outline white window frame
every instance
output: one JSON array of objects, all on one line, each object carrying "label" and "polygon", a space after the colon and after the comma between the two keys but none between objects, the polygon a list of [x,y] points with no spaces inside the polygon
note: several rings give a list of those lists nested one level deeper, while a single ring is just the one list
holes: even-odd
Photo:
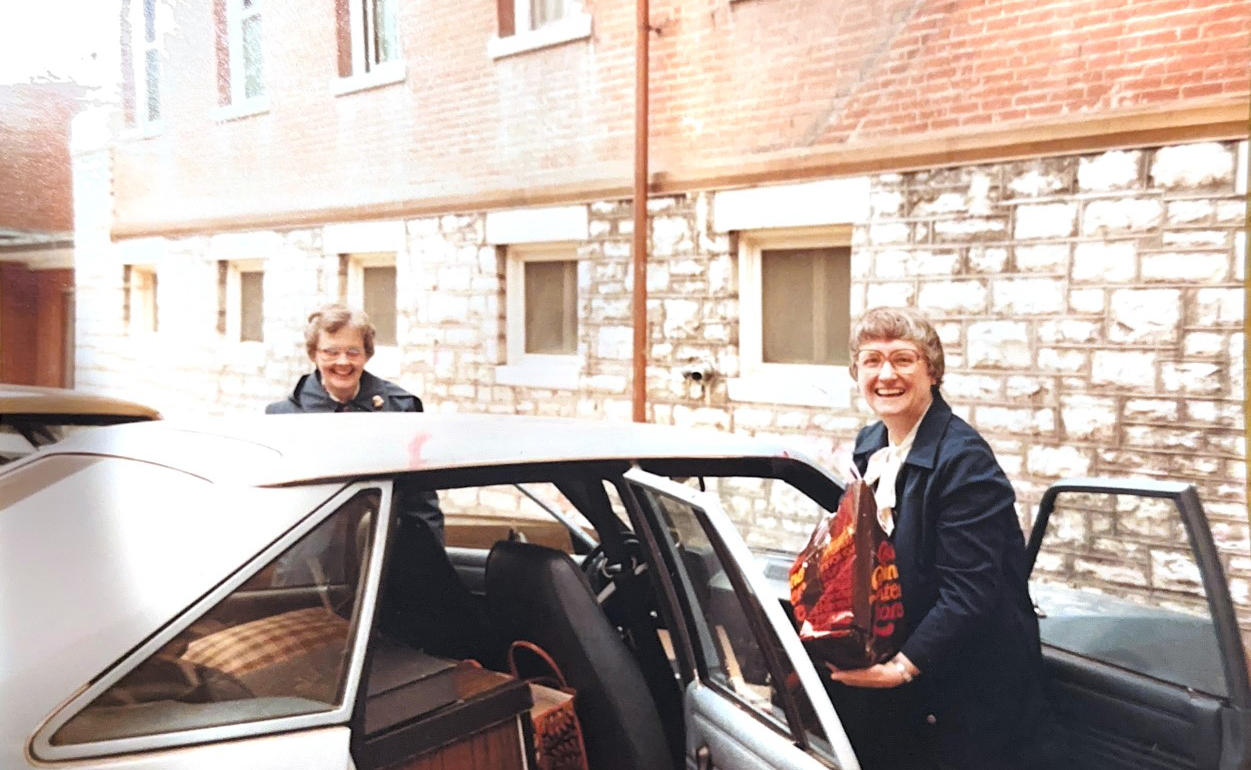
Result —
[{"label": "white window frame", "polygon": [[495,35],[488,42],[488,54],[494,59],[583,39],[589,39],[592,32],[591,16],[586,10],[581,0],[569,0],[570,6],[566,14],[559,19],[536,27],[532,26],[531,0],[513,0],[514,10],[514,34],[506,36]]},{"label": "white window frame", "polygon": [[[146,39],[147,20],[145,16],[146,4],[144,0],[134,0],[131,7],[131,44],[135,99],[134,108],[135,127],[142,135],[154,135],[164,130],[164,105],[162,99],[163,91],[161,87],[164,82],[166,71],[161,41],[163,36],[164,0],[154,0],[152,21],[154,33],[152,42]],[[155,52],[158,60],[157,93],[158,117],[152,118],[148,112],[147,60],[149,52]]]},{"label": "white window frame", "polygon": [[262,340],[242,340],[242,310],[241,273],[262,273],[262,306],[261,315],[262,329],[264,329],[266,315],[264,307],[266,293],[264,289],[265,259],[228,260],[226,291],[226,329],[225,336],[228,341],[248,348],[252,347],[261,348],[264,344],[264,335],[262,331]]},{"label": "white window frame", "polygon": [[[133,337],[153,335],[159,332],[159,273],[156,265],[152,264],[129,263],[125,265],[128,272],[129,279],[124,289],[126,293],[128,313],[126,334]],[[141,279],[146,276],[152,280],[145,286]]]},{"label": "white window frame", "polygon": [[849,247],[851,243],[851,225],[815,228],[785,228],[743,232],[739,234],[740,316],[740,376],[727,381],[730,400],[797,405],[846,408],[850,406],[854,383],[850,378],[849,365],[833,365],[766,363],[763,358],[762,252],[767,250],[797,248],[828,248]]},{"label": "white window frame", "polygon": [[[269,96],[264,77],[264,56],[261,65],[262,92],[250,98],[246,95],[246,72],[243,45],[243,26],[248,19],[262,16],[262,0],[254,0],[252,9],[244,8],[244,0],[226,0],[226,29],[230,84],[229,82],[230,103],[218,108],[217,119],[226,120],[262,113],[269,109]],[[262,21],[262,47],[264,39],[264,22]]]},{"label": "white window frame", "polygon": [[[576,242],[550,242],[508,246],[505,262],[505,336],[506,364],[496,368],[496,380],[498,384],[561,389],[575,389],[578,385],[585,352],[582,331],[583,326],[581,317],[584,262],[578,259]],[[575,262],[575,290],[578,294],[575,305],[579,330],[577,336],[575,354],[532,354],[525,351],[525,268],[527,263],[540,261]]]},{"label": "white window frame", "polygon": [[[332,93],[340,95],[404,81],[406,75],[402,41],[402,35],[398,34],[398,20],[397,25],[397,53],[394,59],[384,62],[375,62],[375,45],[372,30],[374,16],[375,0],[365,0],[369,13],[361,2],[354,0],[348,2],[349,14],[349,44],[351,51],[351,75],[337,79],[332,85]],[[398,12],[398,2],[391,5],[393,12]]]}]

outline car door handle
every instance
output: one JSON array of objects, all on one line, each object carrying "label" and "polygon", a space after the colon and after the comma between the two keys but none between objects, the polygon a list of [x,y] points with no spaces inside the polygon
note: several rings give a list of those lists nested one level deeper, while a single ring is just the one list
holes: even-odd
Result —
[{"label": "car door handle", "polygon": [[695,753],[697,770],[713,770],[713,763],[710,749],[706,744],[698,747]]}]

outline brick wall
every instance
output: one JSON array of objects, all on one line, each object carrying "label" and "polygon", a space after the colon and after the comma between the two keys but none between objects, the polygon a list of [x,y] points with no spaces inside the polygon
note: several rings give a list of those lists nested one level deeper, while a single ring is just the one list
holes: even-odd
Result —
[{"label": "brick wall", "polygon": [[83,106],[84,89],[74,84],[49,83],[39,84],[0,85],[0,174],[0,227],[66,233],[73,229],[73,208],[71,195],[70,120]]},{"label": "brick wall", "polygon": [[[122,135],[117,151],[117,227],[152,232],[215,219],[266,217],[279,221],[303,211],[340,208],[354,216],[377,216],[376,208],[403,203],[416,207],[523,197],[539,189],[585,201],[590,190],[629,185],[632,159],[634,3],[623,0],[587,0],[594,21],[592,38],[493,60],[486,51],[496,23],[494,2],[475,0],[441,6],[433,17],[420,5],[402,4],[399,21],[408,74],[402,83],[337,96],[333,5],[280,0],[264,8],[264,57],[268,112],[228,121],[219,115],[212,3],[164,3],[166,84],[163,95],[164,132],[154,136]],[[657,0],[653,2],[651,168],[659,179],[688,177],[706,167],[772,158],[799,159],[826,149],[897,148],[902,135],[917,140],[1147,109],[1247,99],[1250,64],[1251,5],[1237,0],[1140,0],[1128,3],[1008,0],[973,2],[770,0]]]}]

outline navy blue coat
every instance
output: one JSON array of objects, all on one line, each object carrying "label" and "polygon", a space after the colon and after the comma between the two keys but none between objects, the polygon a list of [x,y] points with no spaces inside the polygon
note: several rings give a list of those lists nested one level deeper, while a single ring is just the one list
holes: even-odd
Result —
[{"label": "navy blue coat", "polygon": [[[901,651],[922,671],[912,685],[902,688],[896,696],[908,698],[906,728],[927,744],[945,768],[1009,768],[1017,765],[1011,758],[1033,743],[1040,729],[1051,726],[1044,693],[1038,623],[1028,591],[1024,539],[1014,508],[1015,494],[986,440],[954,413],[934,388],[934,401],[919,426],[913,445],[897,477],[896,527],[892,536],[897,556],[908,636]],[[879,422],[862,429],[857,438],[853,458],[863,473],[872,454],[887,444],[887,427]]]},{"label": "navy blue coat", "polygon": [[[322,385],[319,371],[303,375],[286,399],[266,405],[266,414],[285,414],[339,412],[423,412],[423,405],[420,399],[399,386],[366,371],[362,373],[359,390],[355,398],[345,403],[334,401]],[[444,520],[436,493],[412,488],[402,477],[394,486],[395,510],[420,518],[426,522],[439,540],[443,542]]]}]

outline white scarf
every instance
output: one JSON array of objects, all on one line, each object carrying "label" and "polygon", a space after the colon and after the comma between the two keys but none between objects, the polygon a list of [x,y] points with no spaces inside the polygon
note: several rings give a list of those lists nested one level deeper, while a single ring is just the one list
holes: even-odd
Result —
[{"label": "white scarf", "polygon": [[920,425],[924,419],[924,413],[898,445],[892,444],[888,437],[888,444],[870,456],[864,476],[864,481],[871,485],[876,481],[877,485],[874,491],[874,496],[877,507],[877,518],[883,529],[888,535],[892,534],[895,522],[894,509],[897,503],[895,490],[898,474],[912,447]]}]

